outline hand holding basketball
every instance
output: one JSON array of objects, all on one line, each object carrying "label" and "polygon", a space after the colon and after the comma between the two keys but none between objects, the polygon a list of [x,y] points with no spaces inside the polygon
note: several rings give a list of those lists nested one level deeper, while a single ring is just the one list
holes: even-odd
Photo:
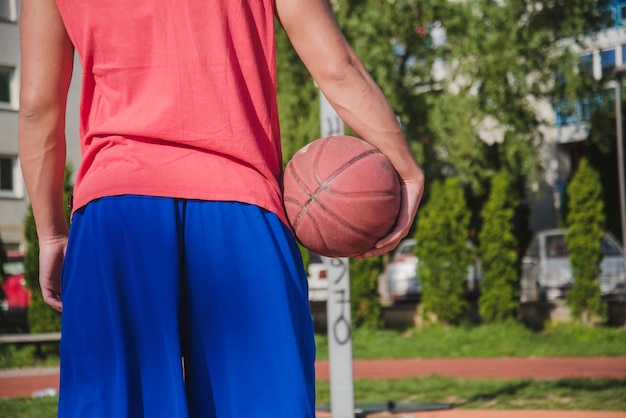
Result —
[{"label": "hand holding basketball", "polygon": [[296,236],[303,245],[315,253],[330,257],[341,257],[358,256],[372,249],[380,239],[386,236],[393,228],[400,211],[401,199],[401,188],[398,175],[388,159],[370,144],[358,138],[343,135],[322,138],[312,142],[296,153],[286,168],[284,178],[284,202],[287,215]]}]

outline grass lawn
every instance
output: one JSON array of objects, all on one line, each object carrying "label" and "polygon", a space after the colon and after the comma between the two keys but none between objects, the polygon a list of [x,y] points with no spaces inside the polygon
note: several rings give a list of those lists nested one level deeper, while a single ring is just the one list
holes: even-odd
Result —
[{"label": "grass lawn", "polygon": [[[398,403],[434,404],[448,404],[457,409],[553,409],[576,410],[603,410],[626,411],[626,379],[597,379],[593,380],[577,379],[549,380],[479,380],[457,379],[435,376],[423,378],[393,380],[359,380],[354,383],[355,402],[370,403],[384,403],[391,401]],[[329,404],[329,382],[317,382],[317,401],[319,405]]]},{"label": "grass lawn", "polygon": [[[355,403],[384,403],[391,401],[401,404],[444,404],[456,409],[542,409],[565,410],[603,410],[626,411],[626,379],[598,379],[594,380],[576,379],[555,380],[551,381],[537,380],[466,380],[431,376],[432,377],[397,380],[360,380],[355,382]],[[56,416],[57,398],[32,399],[28,398],[0,400],[0,415],[5,418],[52,418]],[[329,405],[329,382],[317,382],[317,397],[318,405]]]},{"label": "grass lawn", "polygon": [[[353,331],[353,355],[354,359],[401,358],[525,357],[626,356],[626,328],[590,327],[575,324],[559,325],[540,332],[531,330],[518,323],[454,327],[432,326],[404,331],[359,329]],[[325,335],[316,335],[317,359],[328,359],[328,341]]]},{"label": "grass lawn", "polygon": [[[363,328],[353,329],[353,358],[358,359],[395,358],[449,358],[472,357],[564,357],[595,356],[626,356],[626,328],[590,327],[573,324],[564,324],[548,328],[540,332],[531,330],[518,323],[514,323],[459,327],[432,326],[401,331],[389,330],[374,330]],[[0,369],[40,365],[58,365],[58,342],[54,348],[51,344],[45,345],[47,358],[37,360],[34,346],[26,346],[19,348],[13,345],[0,346]],[[317,358],[324,361],[328,356],[328,341],[325,335],[316,334]]]}]

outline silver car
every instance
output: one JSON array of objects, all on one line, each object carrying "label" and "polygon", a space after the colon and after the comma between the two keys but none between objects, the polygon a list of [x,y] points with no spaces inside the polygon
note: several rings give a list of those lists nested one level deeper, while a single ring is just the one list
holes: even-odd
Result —
[{"label": "silver car", "polygon": [[[418,266],[419,260],[414,251],[417,244],[416,240],[411,238],[402,240],[394,252],[392,259],[388,265],[386,271],[380,278],[386,281],[385,293],[381,292],[381,297],[384,304],[391,304],[404,301],[417,301],[421,298],[423,287],[419,277]],[[466,280],[466,290],[468,294],[477,293],[480,287],[480,281],[483,275],[479,257],[475,257],[468,268],[468,274]]]},{"label": "silver car", "polygon": [[[552,229],[537,233],[531,242],[522,260],[521,295],[521,303],[542,300],[552,301],[564,298],[573,281],[573,276],[568,251],[565,240],[566,229]],[[623,249],[614,236],[607,232],[603,236],[601,245],[603,256],[600,266],[602,272],[598,278],[602,295],[609,295],[624,287],[624,260]]]},{"label": "silver car", "polygon": [[409,300],[418,300],[422,292],[422,285],[418,277],[418,259],[414,253],[416,242],[414,239],[403,239],[394,252],[392,259],[387,267],[386,274],[388,293],[391,303]]}]

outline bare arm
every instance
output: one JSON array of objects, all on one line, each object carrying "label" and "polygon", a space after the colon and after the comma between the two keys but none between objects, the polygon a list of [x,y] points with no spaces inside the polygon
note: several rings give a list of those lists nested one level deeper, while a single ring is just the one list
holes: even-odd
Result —
[{"label": "bare arm", "polygon": [[326,0],[276,0],[276,14],[296,51],[328,100],[345,123],[349,126],[363,139],[369,142],[387,156],[400,176],[402,183],[402,208],[394,230],[376,244],[376,248],[367,252],[362,256],[373,256],[383,254],[395,248],[401,239],[406,236],[414,220],[423,192],[424,177],[414,159],[394,113],[384,95],[344,37],[337,24]]},{"label": "bare arm", "polygon": [[33,209],[40,246],[40,282],[44,301],[57,310],[61,310],[60,285],[60,273],[66,246],[68,231],[63,202],[63,182],[65,162],[65,107],[73,66],[73,47],[68,37],[54,0],[23,0],[20,25],[21,63],[21,81],[19,127],[19,150],[21,166]]}]

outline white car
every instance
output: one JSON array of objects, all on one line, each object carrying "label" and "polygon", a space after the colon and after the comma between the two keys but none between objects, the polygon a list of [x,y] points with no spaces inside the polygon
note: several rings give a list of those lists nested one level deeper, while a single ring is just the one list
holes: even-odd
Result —
[{"label": "white car", "polygon": [[414,252],[416,241],[413,239],[403,239],[394,252],[392,259],[387,267],[386,272],[388,295],[392,303],[411,300],[419,300],[422,292],[422,285],[418,277],[418,259]]},{"label": "white car", "polygon": [[[522,260],[521,295],[521,302],[530,302],[540,300],[552,301],[564,298],[573,281],[573,276],[569,256],[569,252],[565,241],[566,229],[552,229],[537,233],[531,242]],[[624,287],[624,256],[622,247],[614,236],[606,232],[602,238],[601,247],[603,258],[600,264],[601,273],[598,279],[602,295],[609,295]]]},{"label": "white car", "polygon": [[307,267],[307,271],[309,290],[309,301],[316,302],[320,302],[327,301],[328,297],[328,285],[326,265],[322,261],[321,257],[315,253],[309,252],[310,260]]},{"label": "white car", "polygon": [[[418,268],[419,260],[414,251],[417,244],[416,240],[411,238],[402,240],[394,252],[392,259],[387,267],[385,273],[381,276],[381,280],[386,280],[386,287],[384,284],[380,291],[383,304],[391,304],[404,301],[419,301],[421,298],[423,287],[419,277],[419,273]],[[480,287],[480,283],[483,274],[481,266],[480,259],[476,257],[468,268],[467,282],[467,286],[466,290],[468,294],[477,293]]]}]

